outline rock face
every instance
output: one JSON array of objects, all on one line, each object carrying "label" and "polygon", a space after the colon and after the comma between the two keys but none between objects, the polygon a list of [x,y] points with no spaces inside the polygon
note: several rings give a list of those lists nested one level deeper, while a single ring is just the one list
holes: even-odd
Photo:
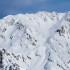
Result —
[{"label": "rock face", "polygon": [[39,12],[35,14],[27,14],[23,15],[25,14],[11,15],[7,16],[0,20],[0,70],[70,70],[70,12],[63,13],[59,13],[53,12],[52,13],[46,12]]}]

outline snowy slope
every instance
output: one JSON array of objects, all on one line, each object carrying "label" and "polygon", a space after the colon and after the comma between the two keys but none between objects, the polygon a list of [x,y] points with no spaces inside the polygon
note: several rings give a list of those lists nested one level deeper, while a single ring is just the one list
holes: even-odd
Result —
[{"label": "snowy slope", "polygon": [[53,12],[52,13],[46,12],[39,12],[35,14],[25,14],[11,15],[7,16],[0,20],[0,54],[2,54],[2,57],[1,56],[0,59],[1,61],[1,57],[2,58],[2,62],[0,61],[0,68],[2,68],[4,70],[13,70],[11,69],[16,70],[70,70],[70,12],[63,13],[59,13]]}]

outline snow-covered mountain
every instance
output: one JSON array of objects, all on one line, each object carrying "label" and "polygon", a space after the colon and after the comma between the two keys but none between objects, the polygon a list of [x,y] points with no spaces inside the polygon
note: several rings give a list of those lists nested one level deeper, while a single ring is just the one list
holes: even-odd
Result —
[{"label": "snow-covered mountain", "polygon": [[53,12],[52,13],[46,12],[39,12],[35,14],[25,14],[11,15],[7,16],[0,20],[0,70],[70,70],[70,12],[63,13],[59,13]]}]

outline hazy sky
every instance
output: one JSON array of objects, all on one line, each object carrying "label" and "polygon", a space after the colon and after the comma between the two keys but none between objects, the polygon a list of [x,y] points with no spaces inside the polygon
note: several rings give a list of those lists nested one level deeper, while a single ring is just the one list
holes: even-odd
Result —
[{"label": "hazy sky", "polygon": [[61,12],[65,12],[70,11],[70,0],[0,0],[0,18],[1,18],[7,15],[12,14],[25,13],[35,13],[39,11],[46,11],[53,12],[51,11]]}]

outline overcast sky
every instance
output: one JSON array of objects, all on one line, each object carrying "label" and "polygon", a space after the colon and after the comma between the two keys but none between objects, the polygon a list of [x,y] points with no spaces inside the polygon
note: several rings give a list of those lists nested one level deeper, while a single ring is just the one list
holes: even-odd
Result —
[{"label": "overcast sky", "polygon": [[7,15],[11,14],[15,15],[13,14],[24,13],[24,14],[27,13],[35,13],[39,11],[45,11],[54,12],[52,11],[61,12],[65,12],[70,11],[70,0],[0,0],[0,18],[1,18]]}]

